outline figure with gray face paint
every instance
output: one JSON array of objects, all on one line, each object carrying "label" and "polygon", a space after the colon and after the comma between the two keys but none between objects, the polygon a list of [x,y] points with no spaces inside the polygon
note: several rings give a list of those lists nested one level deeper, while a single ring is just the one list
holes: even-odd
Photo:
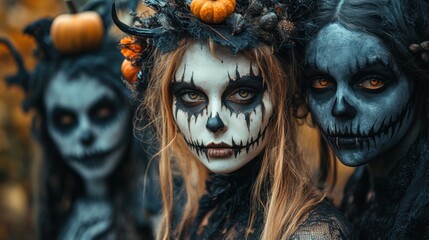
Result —
[{"label": "figure with gray face paint", "polygon": [[425,59],[426,53],[416,53],[427,48],[423,42],[429,39],[429,0],[406,1],[400,0],[381,1],[363,0],[320,0],[311,26],[316,26],[316,33],[306,47],[304,84],[307,102],[314,121],[320,129],[324,139],[342,163],[349,166],[360,166],[348,182],[341,208],[358,231],[360,239],[420,239],[429,236],[429,133],[429,66]]},{"label": "figure with gray face paint", "polygon": [[[131,79],[128,83],[130,88],[144,95],[142,109],[146,110],[154,124],[161,140],[160,171],[164,208],[158,239],[352,239],[352,231],[347,222],[314,186],[308,174],[306,162],[296,152],[296,123],[292,117],[291,101],[296,89],[294,51],[295,38],[290,35],[294,26],[298,31],[300,18],[311,6],[310,1],[292,1],[287,4],[281,1],[209,1],[210,3],[225,4],[229,17],[216,23],[205,17],[203,11],[199,12],[202,1],[145,1],[156,12],[153,16],[138,18],[136,28],[121,23],[113,11],[113,21],[123,31],[131,35],[122,47],[129,50],[138,49],[137,54],[125,54],[138,70],[137,81]],[[179,176],[183,180],[181,192],[177,191],[174,180]],[[274,30],[278,20],[282,28]],[[250,15],[243,14],[251,11],[256,11]],[[263,25],[252,25],[256,21]]]},{"label": "figure with gray face paint", "polygon": [[[33,131],[43,150],[43,159],[41,175],[38,221],[38,239],[154,239],[151,218],[156,216],[161,208],[157,190],[156,162],[149,166],[148,162],[151,157],[155,147],[148,135],[140,136],[146,140],[144,146],[133,136],[132,132],[134,107],[131,103],[131,93],[121,82],[120,67],[123,59],[117,51],[117,41],[106,34],[99,46],[85,51],[75,48],[73,53],[64,54],[52,45],[50,31],[52,19],[41,19],[27,26],[25,32],[37,40],[38,47],[36,54],[38,62],[34,71],[30,72],[25,71],[18,53],[8,44],[14,54],[20,69],[18,74],[7,79],[12,84],[18,84],[28,93],[24,103],[25,110],[35,110]],[[143,189],[145,181],[147,187]]]}]

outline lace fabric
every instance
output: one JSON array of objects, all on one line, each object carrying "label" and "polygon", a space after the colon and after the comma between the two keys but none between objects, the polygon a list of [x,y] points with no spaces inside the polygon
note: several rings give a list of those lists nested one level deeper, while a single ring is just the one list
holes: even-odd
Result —
[{"label": "lace fabric", "polygon": [[387,178],[378,178],[370,175],[367,169],[362,167],[355,172],[349,181],[346,187],[341,209],[357,230],[360,239],[420,239],[425,238],[429,240],[429,131],[424,131],[420,135],[407,154],[405,158],[400,160],[393,170],[389,174]]},{"label": "lace fabric", "polygon": [[[232,174],[213,174],[207,182],[207,194],[200,199],[200,206],[192,228],[190,232],[190,239],[244,239],[247,230],[251,204],[251,187],[257,175],[258,163],[251,163],[250,165]],[[353,232],[351,226],[341,213],[333,207],[334,206],[325,200],[310,213],[308,217],[300,226],[291,239],[353,239]],[[260,239],[263,225],[263,212],[257,212],[248,237],[249,240]],[[201,225],[206,214],[210,214],[207,224]]]},{"label": "lace fabric", "polygon": [[309,215],[307,219],[303,222],[295,233],[291,238],[292,240],[311,239],[325,240],[332,239],[357,239],[356,235],[347,219],[327,200],[325,200],[312,212]]}]

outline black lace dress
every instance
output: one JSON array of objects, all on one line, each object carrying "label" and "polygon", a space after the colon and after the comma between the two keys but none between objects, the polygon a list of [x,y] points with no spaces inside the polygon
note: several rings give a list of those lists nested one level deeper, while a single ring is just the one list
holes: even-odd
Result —
[{"label": "black lace dress", "polygon": [[[199,210],[190,233],[190,239],[244,239],[246,232],[249,216],[251,193],[251,187],[256,177],[259,170],[259,160],[254,160],[246,166],[239,170],[231,174],[212,174],[206,184],[207,192],[200,200]],[[351,230],[351,226],[343,216],[329,202],[325,201],[318,206],[300,226],[298,230],[291,239],[353,239],[353,235]],[[255,217],[252,229],[248,239],[260,239],[263,223],[263,213],[258,213]],[[207,213],[211,213],[207,223],[204,227],[200,227],[203,220]],[[231,231],[225,230],[234,230],[231,237]]]},{"label": "black lace dress", "polygon": [[353,174],[346,187],[343,202],[341,206],[341,210],[349,219],[357,231],[360,239],[429,239],[429,131],[423,131],[412,146],[404,159],[401,159],[389,174],[387,178],[379,178],[371,176],[366,168],[361,167]]}]

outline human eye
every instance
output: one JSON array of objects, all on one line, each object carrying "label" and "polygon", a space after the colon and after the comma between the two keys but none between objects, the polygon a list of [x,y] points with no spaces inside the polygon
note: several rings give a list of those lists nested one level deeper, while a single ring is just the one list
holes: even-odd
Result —
[{"label": "human eye", "polygon": [[253,89],[247,88],[240,88],[233,92],[228,99],[230,101],[239,104],[247,104],[252,102],[255,96],[255,92]]},{"label": "human eye", "polygon": [[109,118],[112,114],[113,112],[111,108],[106,106],[105,106],[101,107],[101,108],[97,110],[96,115],[99,119],[104,119]]},{"label": "human eye", "polygon": [[77,119],[76,114],[71,111],[63,109],[58,109],[60,108],[56,109],[55,109],[53,113],[53,123],[55,127],[64,131],[73,128],[77,123]]},{"label": "human eye", "polygon": [[320,90],[332,87],[336,86],[335,85],[334,81],[331,80],[326,78],[317,78],[312,80],[311,81],[311,86],[313,89]]},{"label": "human eye", "polygon": [[106,121],[113,117],[115,113],[115,109],[113,105],[107,104],[105,105],[101,105],[94,109],[94,112],[92,116],[93,119],[99,121]]},{"label": "human eye", "polygon": [[378,76],[370,76],[365,78],[357,84],[357,87],[363,89],[370,91],[378,91],[382,90],[386,83],[384,80],[383,80]]},{"label": "human eye", "polygon": [[114,100],[104,98],[94,104],[91,108],[89,112],[89,115],[92,121],[99,123],[106,123],[112,120],[116,114],[118,109],[116,108]]},{"label": "human eye", "polygon": [[74,116],[71,114],[64,113],[59,116],[58,117],[58,124],[64,127],[68,127],[74,124],[75,120],[76,120]]},{"label": "human eye", "polygon": [[197,91],[191,90],[185,90],[183,94],[180,97],[180,98],[184,104],[185,105],[189,107],[197,106],[206,102],[206,98],[205,95]]}]

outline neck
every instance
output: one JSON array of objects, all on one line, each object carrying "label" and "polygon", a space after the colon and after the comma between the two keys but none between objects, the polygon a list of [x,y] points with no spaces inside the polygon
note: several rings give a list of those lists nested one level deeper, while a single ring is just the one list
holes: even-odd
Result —
[{"label": "neck", "polygon": [[103,178],[98,178],[96,179],[86,179],[84,183],[85,185],[86,191],[86,195],[89,197],[93,197],[102,198],[107,196],[108,190],[106,180]]},{"label": "neck", "polygon": [[387,177],[392,170],[398,163],[401,159],[405,158],[408,151],[416,140],[419,134],[425,127],[424,120],[420,117],[416,117],[416,119],[407,133],[400,142],[399,142],[386,153],[370,162],[367,166],[370,173],[372,176],[384,178]]}]

